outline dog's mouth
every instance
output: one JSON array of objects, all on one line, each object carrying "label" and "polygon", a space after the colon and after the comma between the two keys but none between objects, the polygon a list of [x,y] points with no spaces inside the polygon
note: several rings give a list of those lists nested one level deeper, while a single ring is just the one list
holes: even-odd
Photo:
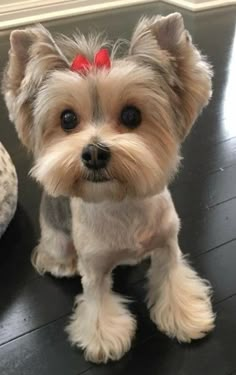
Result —
[{"label": "dog's mouth", "polygon": [[95,183],[104,183],[112,180],[112,178],[105,173],[103,173],[96,171],[92,171],[94,172],[91,172],[85,176],[84,175],[84,180]]}]

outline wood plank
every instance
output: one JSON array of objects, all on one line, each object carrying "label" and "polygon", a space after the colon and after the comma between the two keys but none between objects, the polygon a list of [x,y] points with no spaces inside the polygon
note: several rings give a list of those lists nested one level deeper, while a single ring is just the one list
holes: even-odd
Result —
[{"label": "wood plank", "polygon": [[212,208],[208,211],[204,211],[199,217],[195,216],[182,220],[182,229],[180,233],[180,244],[183,251],[192,255],[190,256],[195,256],[221,245],[236,238],[236,198],[218,205]]},{"label": "wood plank", "polygon": [[236,165],[224,169],[212,174],[199,178],[196,175],[196,178],[191,180],[187,183],[174,183],[171,187],[172,196],[178,213],[181,218],[189,216],[191,217],[197,215],[202,211],[206,210],[220,203],[236,197]]},{"label": "wood plank", "polygon": [[206,254],[201,255],[201,256],[194,260],[194,264],[195,268],[199,271],[201,275],[211,282],[213,288],[214,296],[214,301],[217,302],[222,300],[236,293],[236,271],[235,273],[236,265],[236,240],[235,240],[216,249]]},{"label": "wood plank", "polygon": [[82,352],[74,349],[69,345],[64,328],[67,322],[68,317],[58,320],[42,328],[2,346],[0,352],[0,371],[1,375],[72,375],[76,375],[92,366],[84,360]]},{"label": "wood plank", "polygon": [[217,144],[207,145],[203,147],[199,148],[197,140],[188,144],[186,143],[184,147],[183,152],[184,159],[182,163],[182,167],[180,172],[176,179],[176,183],[179,182],[188,182],[193,179],[200,178],[214,172],[219,171],[229,166],[236,164],[236,137],[235,137],[225,141]]},{"label": "wood plank", "polygon": [[217,305],[217,323],[215,331],[205,339],[196,342],[189,345],[178,344],[174,339],[173,341],[160,333],[132,349],[121,361],[104,366],[95,366],[85,373],[88,375],[107,375],[112,373],[114,375],[126,375],[135,374],[137,375],[145,373],[151,375],[227,375],[234,370],[236,366],[235,347],[236,325],[235,314],[236,316],[236,296],[235,296]]},{"label": "wood plank", "polygon": [[50,277],[38,277],[29,283],[18,285],[16,283],[15,287],[5,285],[1,292],[1,301],[3,301],[1,309],[0,338],[0,344],[3,344],[32,330],[34,330],[60,317],[70,313],[72,310],[74,298],[76,294],[81,292],[80,278],[72,280],[56,280]]}]

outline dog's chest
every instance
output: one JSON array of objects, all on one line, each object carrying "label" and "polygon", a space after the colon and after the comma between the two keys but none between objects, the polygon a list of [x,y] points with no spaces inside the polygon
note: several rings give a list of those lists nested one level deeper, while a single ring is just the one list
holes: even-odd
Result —
[{"label": "dog's chest", "polygon": [[73,221],[73,231],[78,240],[83,247],[95,246],[98,248],[106,247],[120,249],[133,247],[137,245],[137,236],[147,228],[157,225],[156,218],[156,208],[151,199],[146,199],[142,201],[132,201],[126,200],[120,203],[110,203],[90,204],[77,201],[72,201]]}]

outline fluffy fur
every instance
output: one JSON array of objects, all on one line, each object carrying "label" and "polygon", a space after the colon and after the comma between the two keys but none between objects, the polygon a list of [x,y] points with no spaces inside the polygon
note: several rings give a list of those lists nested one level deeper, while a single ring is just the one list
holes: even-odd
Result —
[{"label": "fluffy fur", "polygon": [[[76,35],[71,39],[62,36],[56,39],[42,26],[13,31],[10,38],[11,46],[8,65],[4,74],[3,91],[11,119],[14,123],[22,143],[32,152],[35,162],[31,172],[33,176],[45,189],[40,217],[42,234],[40,242],[33,254],[32,260],[35,267],[40,273],[49,272],[58,277],[81,274],[84,294],[76,299],[76,306],[70,323],[67,329],[71,342],[85,350],[86,358],[95,362],[106,362],[110,359],[117,360],[129,349],[135,332],[136,323],[125,305],[125,300],[112,292],[111,272],[119,264],[134,264],[147,257],[151,257],[149,276],[148,304],[152,319],[161,330],[181,341],[189,341],[202,337],[214,327],[214,316],[210,302],[211,290],[207,282],[201,279],[182,256],[178,243],[179,220],[167,188],[179,165],[181,144],[191,128],[196,118],[211,96],[211,68],[193,44],[180,14],[175,13],[165,17],[143,18],[137,25],[127,50],[121,58],[116,57],[117,44],[111,52],[112,64],[110,70],[91,68],[85,76],[69,69],[72,61],[79,52],[92,61],[96,52],[108,43],[98,37]],[[111,157],[106,168],[94,171],[85,166],[81,158],[82,151],[89,144],[104,144],[110,149]],[[120,115],[123,108],[131,105],[140,109],[142,117],[141,125],[132,130],[121,124]],[[68,133],[62,129],[60,121],[61,113],[67,109],[72,109],[79,117],[79,124]]]}]

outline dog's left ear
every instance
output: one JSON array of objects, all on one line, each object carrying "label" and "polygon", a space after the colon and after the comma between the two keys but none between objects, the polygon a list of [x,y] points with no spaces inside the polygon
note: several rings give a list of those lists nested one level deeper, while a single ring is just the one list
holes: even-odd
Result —
[{"label": "dog's left ear", "polygon": [[204,106],[207,104],[211,95],[211,84],[212,72],[210,66],[192,43],[191,37],[185,28],[182,16],[178,13],[173,13],[166,17],[157,16],[149,19],[145,18],[140,20],[133,34],[130,45],[129,56],[142,64],[153,68],[163,79],[166,84],[166,89],[175,114],[178,125],[176,131],[182,141],[188,133],[192,125]]},{"label": "dog's left ear", "polygon": [[59,48],[51,35],[42,25],[32,27],[21,30],[15,30],[11,32],[10,39],[9,61],[4,74],[2,89],[9,112],[10,118],[15,124],[19,137],[22,142],[28,149],[32,151],[34,145],[33,132],[33,103],[37,93],[42,84],[50,72],[60,69],[68,69],[69,66],[65,56]]}]

